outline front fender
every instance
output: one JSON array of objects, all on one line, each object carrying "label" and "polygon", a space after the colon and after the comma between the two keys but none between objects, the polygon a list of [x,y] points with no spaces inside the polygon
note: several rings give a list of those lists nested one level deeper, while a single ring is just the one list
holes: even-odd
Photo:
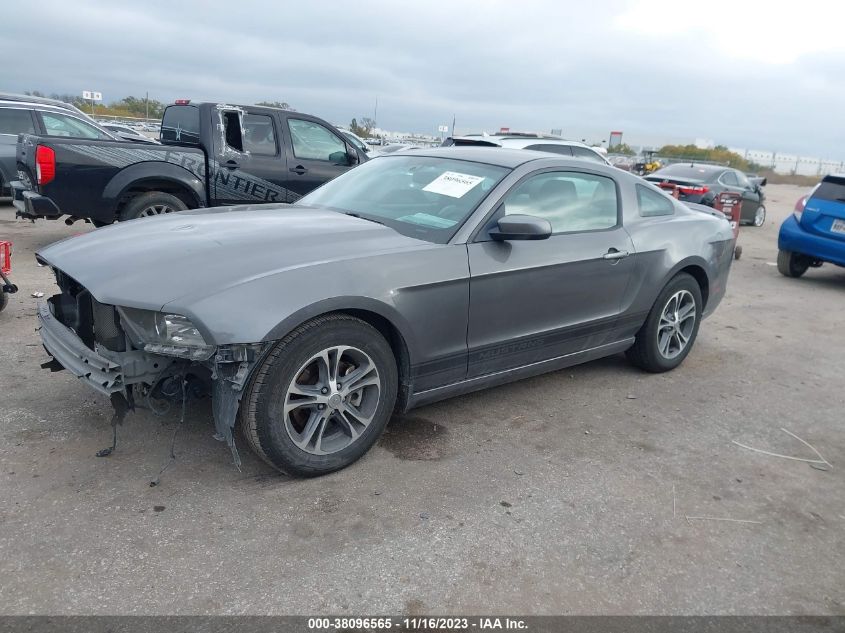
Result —
[{"label": "front fender", "polygon": [[363,311],[375,314],[390,322],[402,336],[408,349],[411,358],[416,358],[417,342],[413,333],[413,329],[404,317],[393,307],[381,301],[367,297],[341,296],[326,299],[313,303],[298,310],[289,315],[269,331],[262,340],[267,341],[279,340],[298,326],[320,315],[332,312],[355,311]]}]

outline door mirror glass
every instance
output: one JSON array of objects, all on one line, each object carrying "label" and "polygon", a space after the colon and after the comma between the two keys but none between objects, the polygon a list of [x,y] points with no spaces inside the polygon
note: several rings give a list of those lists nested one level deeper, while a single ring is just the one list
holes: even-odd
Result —
[{"label": "door mirror glass", "polygon": [[349,160],[347,152],[337,151],[329,154],[328,159],[332,164],[337,165],[347,165]]},{"label": "door mirror glass", "polygon": [[504,216],[498,220],[497,227],[490,231],[491,238],[498,241],[515,240],[541,240],[549,238],[552,233],[552,226],[548,220],[529,215],[515,214]]}]

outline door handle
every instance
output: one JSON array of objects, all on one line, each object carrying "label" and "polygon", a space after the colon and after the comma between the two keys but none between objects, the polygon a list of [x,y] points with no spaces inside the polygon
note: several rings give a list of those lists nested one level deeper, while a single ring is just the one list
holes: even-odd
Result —
[{"label": "door handle", "polygon": [[602,257],[606,260],[619,260],[625,258],[629,256],[629,251],[621,251],[614,248],[610,248]]},{"label": "door handle", "polygon": [[299,165],[291,168],[288,170],[299,175],[303,175],[303,174],[307,173],[308,170],[304,167],[301,165]]},{"label": "door handle", "polygon": [[224,167],[231,170],[237,169],[240,165],[234,160],[229,160],[224,163]]}]

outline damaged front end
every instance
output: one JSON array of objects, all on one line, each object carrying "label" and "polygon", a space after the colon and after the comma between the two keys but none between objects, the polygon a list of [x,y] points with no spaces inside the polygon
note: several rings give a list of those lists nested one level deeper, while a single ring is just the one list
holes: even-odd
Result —
[{"label": "damaged front end", "polygon": [[272,343],[241,344],[217,346],[207,343],[193,323],[182,315],[129,308],[99,303],[81,284],[54,268],[61,293],[39,304],[37,313],[42,341],[52,360],[42,366],[55,371],[66,369],[93,388],[108,397],[115,409],[114,425],[119,424],[126,411],[134,409],[136,401],[167,400],[185,400],[186,395],[211,394],[217,439],[227,443],[238,466],[240,462],[233,435],[240,400],[250,375]]}]

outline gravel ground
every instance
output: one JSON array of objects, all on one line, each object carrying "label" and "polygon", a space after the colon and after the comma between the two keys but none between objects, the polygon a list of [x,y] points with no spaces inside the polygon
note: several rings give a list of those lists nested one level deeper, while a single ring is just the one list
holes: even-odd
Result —
[{"label": "gravel ground", "polygon": [[[0,612],[7,614],[196,614],[409,613],[616,614],[845,614],[845,436],[843,410],[845,270],[826,265],[795,281],[780,276],[775,268],[777,228],[803,190],[789,186],[769,186],[768,224],[740,231],[744,255],[733,267],[727,298],[702,328],[694,351],[681,368],[666,375],[644,375],[619,356],[429,406],[391,423],[380,444],[352,468],[323,478],[303,481],[278,476],[242,446],[243,468],[237,471],[225,446],[213,440],[209,403],[194,405],[176,443],[177,458],[155,488],[148,484],[166,461],[177,415],[157,418],[145,410],[129,415],[120,430],[117,453],[104,460],[93,455],[111,443],[109,403],[63,371],[52,375],[38,366],[46,359],[34,330],[35,291],[54,292],[49,270],[37,266],[31,253],[41,246],[88,229],[84,224],[15,221],[11,206],[0,205],[0,237],[15,241],[14,279],[22,290],[0,316],[0,343],[4,367],[0,375]],[[812,443],[834,466],[825,472],[804,463],[754,453],[732,444],[733,440],[774,452],[813,458],[812,452],[781,427]],[[754,521],[749,523],[695,519],[684,516]]]}]

